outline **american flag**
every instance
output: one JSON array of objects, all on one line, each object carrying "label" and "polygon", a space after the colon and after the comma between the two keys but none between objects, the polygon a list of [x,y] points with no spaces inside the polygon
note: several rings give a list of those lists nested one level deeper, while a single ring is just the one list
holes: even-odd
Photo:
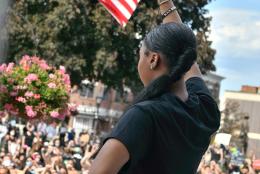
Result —
[{"label": "american flag", "polygon": [[129,19],[130,19],[138,4],[140,0],[99,0],[99,1],[112,15],[119,23],[120,25],[124,27],[127,23]]}]

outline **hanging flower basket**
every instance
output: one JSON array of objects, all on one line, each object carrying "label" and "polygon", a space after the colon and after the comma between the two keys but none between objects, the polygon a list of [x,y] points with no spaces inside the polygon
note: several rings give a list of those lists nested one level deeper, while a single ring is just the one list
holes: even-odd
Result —
[{"label": "hanging flower basket", "polygon": [[26,119],[30,121],[33,120],[39,120],[47,122],[57,121],[64,120],[66,117],[71,115],[71,113],[76,111],[75,105],[69,104],[69,97],[71,88],[69,75],[66,72],[64,67],[62,65],[58,70],[54,67],[48,65],[45,60],[43,60],[38,57],[32,57],[25,55],[21,60],[17,66],[13,63],[5,64],[0,65],[0,116],[7,112],[12,116]]}]

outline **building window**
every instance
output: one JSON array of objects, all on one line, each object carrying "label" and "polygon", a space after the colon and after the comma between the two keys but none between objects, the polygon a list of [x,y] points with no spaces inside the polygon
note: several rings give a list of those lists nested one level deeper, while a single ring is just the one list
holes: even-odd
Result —
[{"label": "building window", "polygon": [[117,91],[116,93],[115,102],[116,102],[123,103],[121,102],[126,103],[130,103],[131,102],[129,98],[130,98],[130,92],[127,90],[123,90],[125,91]]},{"label": "building window", "polygon": [[123,95],[121,91],[116,91],[115,102],[121,103],[122,101],[123,103]]},{"label": "building window", "polygon": [[94,92],[94,85],[92,84],[81,84],[80,95],[83,97],[89,98],[93,98]]},{"label": "building window", "polygon": [[109,87],[105,87],[105,89],[103,95],[103,100],[109,100],[109,96],[111,93],[110,92],[110,88]]},{"label": "building window", "polygon": [[123,96],[123,102],[126,103],[130,103],[129,97],[130,93],[128,91],[124,91]]}]

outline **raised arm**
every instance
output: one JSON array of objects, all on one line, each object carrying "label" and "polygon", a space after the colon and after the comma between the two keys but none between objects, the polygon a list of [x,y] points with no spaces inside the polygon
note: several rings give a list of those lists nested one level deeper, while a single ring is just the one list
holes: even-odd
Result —
[{"label": "raised arm", "polygon": [[[163,14],[168,10],[173,7],[175,7],[173,1],[171,0],[158,0],[158,2],[160,9],[161,14]],[[163,19],[163,23],[167,23],[171,22],[182,23],[182,21],[177,11],[178,10],[175,10],[168,15],[168,16]]]},{"label": "raised arm", "polygon": [[[189,79],[190,78],[194,77],[198,77],[202,78],[202,74],[196,61],[189,71],[185,74],[184,79],[185,77],[185,81]],[[163,23],[167,23],[171,22],[182,23],[182,21],[177,11],[178,10],[175,10],[172,12],[167,16],[163,19]],[[163,14],[167,11],[173,7],[174,7],[174,4],[172,0],[158,0],[158,4],[160,4],[160,10],[161,14]]]}]

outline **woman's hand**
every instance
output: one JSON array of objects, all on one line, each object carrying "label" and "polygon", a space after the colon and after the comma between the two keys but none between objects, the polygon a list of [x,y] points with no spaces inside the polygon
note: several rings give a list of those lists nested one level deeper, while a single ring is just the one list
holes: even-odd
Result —
[{"label": "woman's hand", "polygon": [[165,0],[157,0],[157,2],[159,5],[164,2],[167,3],[168,2],[172,2],[172,0],[167,0],[169,1]]},{"label": "woman's hand", "polygon": [[[172,0],[167,0],[169,1],[163,0],[157,0],[157,1],[159,5],[161,15],[162,14],[163,14],[171,8],[174,7],[174,4]],[[182,23],[181,19],[177,11],[178,10],[175,10],[173,11],[167,16],[163,19],[163,23],[167,23],[171,22]]]}]

